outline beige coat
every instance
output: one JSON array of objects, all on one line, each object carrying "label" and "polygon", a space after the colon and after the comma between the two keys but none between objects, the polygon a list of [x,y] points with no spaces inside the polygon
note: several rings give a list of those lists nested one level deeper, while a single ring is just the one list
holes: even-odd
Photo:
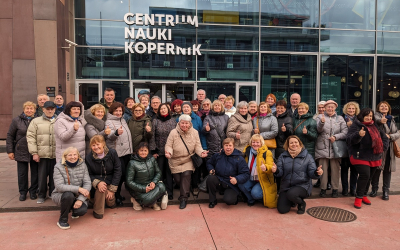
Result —
[{"label": "beige coat", "polygon": [[56,152],[56,146],[54,130],[54,125],[57,118],[49,119],[44,114],[40,117],[36,118],[31,121],[27,131],[27,139],[29,152],[32,156],[37,154],[40,158],[55,159],[56,157],[55,150]]},{"label": "beige coat", "polygon": [[[191,126],[187,132],[183,132],[180,128],[178,123],[175,129],[172,130],[169,135],[165,147],[165,151],[170,153],[172,157],[168,162],[171,170],[172,174],[181,173],[188,170],[195,171],[191,158],[195,153],[200,156],[203,151],[200,140],[198,132]],[[186,148],[179,135],[181,135],[187,146],[189,150],[190,154],[188,152]]]},{"label": "beige coat", "polygon": [[[235,140],[234,147],[240,151],[242,152],[244,149],[249,143],[252,134],[253,126],[252,119],[250,115],[249,114],[246,121],[237,111],[228,121],[227,133],[227,137],[232,138]],[[236,135],[237,131],[240,131],[240,139],[236,139]]]}]

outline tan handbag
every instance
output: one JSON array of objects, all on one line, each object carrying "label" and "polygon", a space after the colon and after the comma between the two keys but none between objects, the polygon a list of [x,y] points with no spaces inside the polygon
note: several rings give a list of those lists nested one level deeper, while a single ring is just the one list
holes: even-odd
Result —
[{"label": "tan handbag", "polygon": [[393,149],[394,153],[397,158],[400,158],[400,148],[398,144],[397,145],[396,141],[391,142],[393,143]]},{"label": "tan handbag", "polygon": [[[266,145],[268,149],[276,149],[277,147],[276,141],[275,138],[273,139],[266,139],[264,140],[265,144]],[[258,131],[259,129],[258,120],[259,120],[257,116],[257,120],[256,124]]]}]

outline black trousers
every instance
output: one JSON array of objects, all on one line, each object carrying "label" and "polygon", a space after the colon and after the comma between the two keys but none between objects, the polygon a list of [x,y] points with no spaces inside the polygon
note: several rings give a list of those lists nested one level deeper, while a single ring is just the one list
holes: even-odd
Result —
[{"label": "black trousers", "polygon": [[56,159],[54,159],[40,158],[38,165],[38,195],[39,198],[46,198],[47,189],[49,188],[48,193],[50,197],[54,189],[54,184],[53,177],[54,167],[56,163]]},{"label": "black trousers", "polygon": [[279,195],[277,205],[277,209],[279,213],[284,214],[289,212],[293,203],[298,204],[300,204],[304,202],[304,200],[307,196],[308,195],[307,190],[301,187],[295,186],[296,187],[292,187],[288,190],[279,193]]},{"label": "black trousers", "polygon": [[164,155],[157,157],[157,162],[159,167],[162,174],[162,178],[161,179],[164,183],[165,184],[168,195],[173,195],[173,177],[171,171],[169,167],[168,159]]},{"label": "black trousers", "polygon": [[118,187],[117,192],[115,194],[115,198],[120,198],[121,196],[120,191],[121,193],[122,184],[125,182],[126,178],[126,169],[131,157],[131,155],[130,154],[123,156],[118,158],[120,159],[122,173],[120,181]]},{"label": "black trousers", "polygon": [[371,180],[371,175],[372,177],[377,169],[377,167],[372,167],[364,165],[355,165],[355,167],[359,175],[357,183],[356,193],[356,197],[359,198],[363,198],[363,196],[366,196],[368,191]]},{"label": "black trousers", "polygon": [[224,191],[224,195],[223,198],[224,202],[228,205],[233,205],[237,204],[237,201],[238,195],[236,191],[232,189],[225,183],[219,180],[219,178],[215,175],[210,175],[207,180],[207,187],[209,191],[209,201],[211,202],[215,202],[216,200],[216,192],[219,191]]},{"label": "black trousers", "polygon": [[68,215],[71,210],[72,210],[72,215],[75,216],[83,216],[87,211],[87,205],[84,203],[82,203],[81,207],[77,209],[74,209],[73,207],[75,203],[76,199],[74,193],[70,192],[64,192],[61,198],[61,210],[60,215],[59,222],[68,222]]},{"label": "black trousers", "polygon": [[175,181],[180,187],[180,195],[178,199],[178,200],[182,200],[182,199],[186,200],[188,199],[188,195],[190,191],[190,186],[191,176],[193,172],[194,171],[189,170],[181,173],[173,174],[173,177]]},{"label": "black trousers", "polygon": [[390,187],[391,177],[390,165],[391,161],[390,154],[390,150],[388,150],[386,156],[384,170],[377,169],[374,174],[371,178],[371,181],[372,189],[377,190],[379,189],[379,180],[381,172],[383,172],[383,184],[382,191],[389,191]]},{"label": "black trousers", "polygon": [[202,173],[204,178],[207,174],[206,161],[207,160],[203,158],[203,160],[201,166],[197,168],[195,168],[195,170],[192,175],[192,180],[191,184],[192,188],[197,188],[199,183],[201,182],[201,179]]},{"label": "black trousers", "polygon": [[356,187],[358,175],[357,171],[354,166],[350,163],[350,158],[348,157],[346,158],[342,158],[341,167],[341,174],[342,190],[349,190],[349,168],[350,170],[350,190],[356,190]]},{"label": "black trousers", "polygon": [[[25,194],[26,196],[27,192],[36,194],[38,191],[38,163],[34,161],[33,160],[32,155],[31,158],[30,162],[22,162],[18,161],[17,163],[18,181],[19,193],[21,194]],[[30,168],[31,181],[31,185],[28,190],[28,187],[29,182],[28,179],[29,166]]]}]

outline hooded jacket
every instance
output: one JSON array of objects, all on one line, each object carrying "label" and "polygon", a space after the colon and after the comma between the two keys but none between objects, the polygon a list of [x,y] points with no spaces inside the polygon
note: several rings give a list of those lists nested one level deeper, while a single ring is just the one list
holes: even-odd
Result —
[{"label": "hooded jacket", "polygon": [[[245,146],[249,143],[252,133],[253,129],[253,125],[252,120],[250,115],[247,115],[247,119],[246,120],[237,112],[230,118],[228,122],[227,133],[227,137],[232,138],[233,138],[235,142],[234,147],[241,152],[244,150]],[[236,139],[236,135],[237,131],[240,131],[240,139]]]},{"label": "hooded jacket", "polygon": [[152,133],[153,135],[150,140],[149,147],[152,152],[152,154],[164,155],[165,153],[165,145],[167,141],[169,135],[172,130],[175,129],[176,125],[177,125],[176,120],[169,116],[169,119],[161,118],[157,116],[153,121],[152,128]]},{"label": "hooded jacket", "polygon": [[[229,117],[225,113],[225,111],[220,111],[222,112],[217,113],[211,110],[208,115],[204,119],[202,131],[206,137],[207,149],[209,150],[209,154],[210,158],[213,154],[220,152],[222,146],[222,142],[226,137],[226,131],[228,124]],[[205,131],[208,123],[210,127],[210,131]]]},{"label": "hooded jacket", "polygon": [[[250,179],[250,175],[248,167],[246,162],[243,157],[243,153],[236,149],[234,149],[231,155],[226,155],[224,149],[220,152],[213,155],[210,160],[207,161],[207,168],[208,172],[215,169],[215,174],[220,181],[228,185],[231,189],[235,190],[237,194],[241,194],[237,184],[243,184]],[[237,181],[236,185],[230,184],[230,177],[235,177]]]},{"label": "hooded jacket", "polygon": [[75,131],[74,126],[75,121],[69,116],[64,113],[64,112],[57,116],[54,128],[56,143],[56,159],[58,163],[61,159],[61,157],[64,150],[69,147],[73,147],[77,148],[82,158],[86,157],[85,156],[85,147],[86,149],[85,138],[86,134],[85,129],[86,122],[83,115],[84,113],[84,107],[81,102],[81,116],[78,117],[78,121],[80,125],[77,131]]},{"label": "hooded jacket", "polygon": [[[154,203],[160,197],[165,193],[166,189],[164,184],[160,182],[162,175],[156,160],[150,153],[146,158],[142,158],[137,155],[132,156],[127,168],[126,183],[129,191],[138,202],[143,205],[150,205]],[[156,184],[154,189],[147,193],[146,192],[146,186],[152,182]]]},{"label": "hooded jacket", "polygon": [[[120,118],[109,113],[107,113],[107,120],[105,124],[107,128],[107,125],[111,130],[110,134],[107,136],[106,141],[107,147],[110,148],[115,149],[119,157],[125,156],[133,153],[132,143],[132,139],[130,130],[124,119],[122,117]],[[118,130],[122,125],[123,131],[124,132],[120,135],[116,135],[116,130]]]},{"label": "hooded jacket", "polygon": [[[278,134],[276,137],[277,148],[275,150],[275,158],[278,159],[281,153],[285,151],[283,148],[287,138],[291,135],[293,135],[293,121],[292,117],[290,117],[287,110],[285,112],[280,115],[277,116],[276,112],[272,114],[277,118],[278,126]],[[282,131],[282,127],[284,123],[285,124],[286,130],[285,132]]]},{"label": "hooded jacket", "polygon": [[296,187],[296,186],[304,188],[308,193],[308,195],[311,195],[312,187],[312,179],[319,179],[320,177],[316,172],[317,168],[314,160],[312,156],[308,153],[307,149],[304,149],[294,158],[286,151],[280,155],[278,159],[276,164],[277,170],[274,175],[281,178],[280,193],[288,190],[292,187]]},{"label": "hooded jacket", "polygon": [[29,119],[22,113],[22,114],[14,118],[11,123],[7,135],[6,144],[6,148],[7,154],[14,153],[15,161],[26,162],[30,162],[31,156],[28,149],[28,145],[26,136],[28,127],[33,118]]},{"label": "hooded jacket", "polygon": [[49,118],[44,114],[40,117],[33,119],[28,128],[27,133],[27,139],[29,152],[32,156],[37,154],[40,158],[55,159],[56,157],[56,144],[54,130],[54,125],[57,117],[55,114],[53,119]]},{"label": "hooded jacket", "polygon": [[[311,154],[314,158],[315,146],[315,142],[318,136],[316,125],[316,121],[313,118],[312,114],[309,112],[305,114],[300,117],[298,113],[296,112],[294,117],[293,126],[295,130],[294,131],[294,135],[298,136],[304,145],[310,155]],[[307,134],[304,134],[303,131],[304,126],[305,126],[307,130]],[[303,123],[299,126],[297,126],[301,123]]]},{"label": "hooded jacket", "polygon": [[105,121],[99,119],[92,114],[90,110],[86,110],[84,113],[84,117],[87,123],[85,126],[86,137],[85,138],[86,148],[86,152],[90,152],[90,140],[93,136],[98,135],[100,135],[106,138],[107,138],[106,134],[104,132],[105,128]]},{"label": "hooded jacket", "polygon": [[148,143],[152,136],[152,131],[148,132],[147,132],[145,128],[148,123],[151,128],[152,126],[152,120],[150,116],[146,115],[144,115],[141,119],[137,120],[133,117],[129,120],[128,125],[130,131],[132,143],[133,151],[135,152],[138,148],[140,142],[146,142]]}]

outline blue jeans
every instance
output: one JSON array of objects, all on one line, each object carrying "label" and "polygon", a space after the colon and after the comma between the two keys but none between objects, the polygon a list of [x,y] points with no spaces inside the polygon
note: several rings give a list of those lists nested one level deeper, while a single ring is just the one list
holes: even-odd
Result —
[{"label": "blue jeans", "polygon": [[259,182],[248,180],[246,183],[242,184],[238,184],[239,189],[245,194],[247,198],[249,203],[252,203],[256,201],[254,200],[262,200],[263,198],[263,192]]}]

